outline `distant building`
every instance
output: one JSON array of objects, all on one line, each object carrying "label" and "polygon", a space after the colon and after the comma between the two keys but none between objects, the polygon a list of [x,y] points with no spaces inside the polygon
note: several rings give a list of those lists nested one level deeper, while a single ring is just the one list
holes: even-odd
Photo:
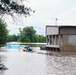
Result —
[{"label": "distant building", "polygon": [[76,51],[76,26],[51,26],[47,25],[46,28],[46,48],[47,50],[56,51]]}]

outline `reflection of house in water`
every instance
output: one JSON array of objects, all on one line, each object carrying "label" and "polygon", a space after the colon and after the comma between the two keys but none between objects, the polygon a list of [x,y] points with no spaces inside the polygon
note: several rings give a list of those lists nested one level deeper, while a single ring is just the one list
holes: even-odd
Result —
[{"label": "reflection of house in water", "polygon": [[51,26],[47,25],[46,28],[46,41],[47,45],[46,43],[46,49],[53,51],[76,51],[76,26]]}]

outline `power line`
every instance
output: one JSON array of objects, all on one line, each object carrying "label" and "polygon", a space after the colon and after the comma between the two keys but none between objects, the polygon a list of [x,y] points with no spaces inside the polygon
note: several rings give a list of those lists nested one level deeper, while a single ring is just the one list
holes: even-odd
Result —
[{"label": "power line", "polygon": [[[20,28],[25,26],[26,27],[25,25],[21,25],[16,23],[17,24],[11,23],[10,24],[8,27],[10,27],[9,30],[12,30],[10,28],[14,29],[18,31],[19,29]],[[41,34],[45,35],[45,31],[43,30],[46,28],[40,27],[33,26],[36,30],[37,34]],[[12,24],[14,25],[11,25]],[[42,30],[42,31],[41,32],[41,30]]]},{"label": "power line", "polygon": [[[41,28],[41,27],[35,27],[33,26],[34,28],[36,28],[36,29],[45,29],[45,28]],[[14,27],[10,25],[10,26],[7,26],[12,28],[17,28],[17,26],[16,27]],[[18,28],[20,28],[18,27]]]},{"label": "power line", "polygon": [[[12,24],[13,24],[14,27],[15,26],[17,25],[18,26],[26,26],[22,24],[23,25],[17,24],[16,24],[12,23],[9,24]],[[37,27],[33,26],[35,28],[44,29],[46,28],[41,27]],[[10,26],[10,25],[9,25],[9,26]]]},{"label": "power line", "polygon": [[[16,29],[20,29],[15,27],[10,26],[10,27]],[[36,32],[41,33],[46,33],[44,32],[40,31],[42,32],[38,31]]]}]

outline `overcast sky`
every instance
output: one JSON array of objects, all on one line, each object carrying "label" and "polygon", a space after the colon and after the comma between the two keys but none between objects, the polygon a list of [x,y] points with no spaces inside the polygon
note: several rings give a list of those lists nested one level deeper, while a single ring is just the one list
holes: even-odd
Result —
[{"label": "overcast sky", "polygon": [[[58,18],[57,23],[57,25],[76,25],[76,0],[25,0],[27,1],[23,3],[27,6],[29,6],[36,11],[35,13],[30,16],[29,16],[26,18],[21,17],[17,19],[22,20],[16,23],[13,23],[11,19],[8,23],[8,29],[10,29],[10,34],[13,34],[18,32],[18,28],[23,28],[25,26],[34,26],[34,27],[36,30],[38,34],[42,34],[45,35],[45,29],[46,25],[55,25],[55,19]],[[21,25],[22,23],[22,27]]]}]

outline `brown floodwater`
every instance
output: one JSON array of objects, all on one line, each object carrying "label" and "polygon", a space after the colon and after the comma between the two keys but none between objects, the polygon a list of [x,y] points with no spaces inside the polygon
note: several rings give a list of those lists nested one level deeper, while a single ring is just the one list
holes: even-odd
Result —
[{"label": "brown floodwater", "polygon": [[15,50],[17,51],[12,51],[14,50],[5,52],[0,52],[1,62],[9,69],[7,70],[0,70],[0,75],[76,75],[76,55],[72,56],[74,55],[70,56],[64,56],[58,55],[60,56],[56,55],[47,55],[47,52],[45,51],[40,51],[40,48],[36,47],[38,48],[34,47],[36,48],[33,48],[34,52],[22,52]]}]

